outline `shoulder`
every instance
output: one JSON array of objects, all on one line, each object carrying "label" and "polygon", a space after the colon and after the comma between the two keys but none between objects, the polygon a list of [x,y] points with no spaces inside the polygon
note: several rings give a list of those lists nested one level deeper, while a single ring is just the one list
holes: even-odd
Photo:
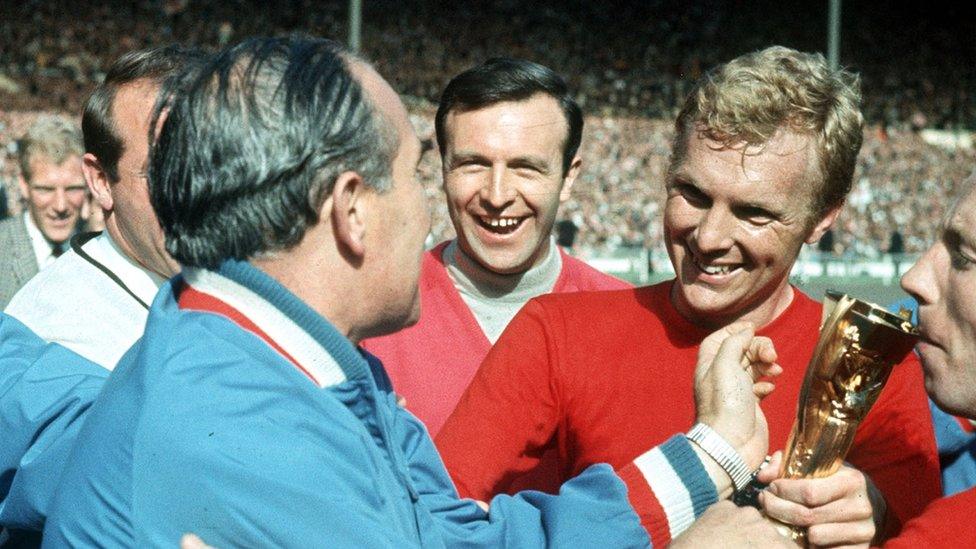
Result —
[{"label": "shoulder", "polygon": [[86,357],[111,368],[121,354],[142,332],[145,310],[128,306],[128,296],[119,296],[120,290],[97,270],[72,251],[68,251],[51,265],[34,276],[15,294],[6,311],[46,340],[63,344]]},{"label": "shoulder", "polygon": [[0,222],[0,241],[10,244],[18,244],[27,245],[30,241],[30,236],[24,223],[22,216],[18,215],[6,219]]},{"label": "shoulder", "polygon": [[631,284],[615,277],[601,272],[583,261],[573,257],[560,250],[563,265],[559,283],[570,286],[570,291],[603,290],[610,290],[632,288]]},{"label": "shoulder", "polygon": [[48,267],[42,270],[28,281],[18,292],[11,301],[9,311],[17,310],[25,312],[32,308],[38,299],[48,299],[51,294],[56,294],[59,301],[70,300],[79,292],[88,293],[89,285],[81,282],[92,268],[73,251],[70,250]]},{"label": "shoulder", "polygon": [[0,221],[0,235],[6,235],[23,233],[26,234],[26,227],[23,226],[22,216],[16,215]]},{"label": "shoulder", "polygon": [[[21,246],[29,244],[29,235],[24,224],[21,216],[15,216],[0,221],[0,241],[3,245],[0,248],[7,248],[14,245],[19,245]],[[0,262],[11,255],[7,252],[0,255]]]},{"label": "shoulder", "polygon": [[[617,329],[623,324],[662,315],[660,306],[667,303],[666,298],[663,302],[656,297],[661,291],[656,285],[649,287],[552,293],[531,299],[517,316],[530,315],[544,318],[546,323],[558,323],[580,329],[593,330],[601,326]],[[593,322],[597,318],[601,322]]]}]

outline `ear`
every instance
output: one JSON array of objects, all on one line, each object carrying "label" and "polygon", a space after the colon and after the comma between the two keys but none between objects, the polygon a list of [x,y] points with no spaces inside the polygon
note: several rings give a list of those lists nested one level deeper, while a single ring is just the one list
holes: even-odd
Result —
[{"label": "ear", "polygon": [[805,241],[808,244],[812,244],[818,241],[822,236],[834,223],[841,210],[843,203],[831,208],[825,215],[813,228]]},{"label": "ear", "polygon": [[323,218],[328,216],[331,220],[337,245],[361,260],[365,253],[366,217],[366,203],[365,196],[368,191],[362,178],[358,173],[352,171],[340,173],[335,182],[330,197],[323,203],[323,211],[319,213]]},{"label": "ear", "polygon": [[100,207],[106,211],[111,211],[113,207],[114,203],[113,197],[111,191],[111,183],[108,175],[101,165],[99,160],[92,153],[86,153],[83,157],[83,172],[85,180],[91,194]]},{"label": "ear", "polygon": [[564,178],[563,185],[560,191],[559,201],[562,203],[569,199],[573,185],[579,174],[582,163],[579,155],[576,155],[573,159],[568,170]]},{"label": "ear", "polygon": [[20,190],[21,198],[26,201],[27,201],[30,194],[30,187],[22,172],[18,174],[18,186]]}]

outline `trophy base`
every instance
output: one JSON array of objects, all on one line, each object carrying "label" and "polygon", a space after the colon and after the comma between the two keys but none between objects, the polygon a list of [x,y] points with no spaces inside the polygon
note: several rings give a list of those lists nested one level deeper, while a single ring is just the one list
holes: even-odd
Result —
[{"label": "trophy base", "polygon": [[807,542],[806,532],[804,528],[792,526],[767,517],[767,520],[769,520],[780,534],[794,542],[799,547],[806,549],[808,545]]}]

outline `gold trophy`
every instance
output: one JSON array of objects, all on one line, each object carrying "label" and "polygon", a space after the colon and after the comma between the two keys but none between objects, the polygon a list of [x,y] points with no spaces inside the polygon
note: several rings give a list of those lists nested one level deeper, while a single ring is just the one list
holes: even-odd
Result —
[{"label": "gold trophy", "polygon": [[[856,429],[878,397],[894,365],[902,361],[918,341],[918,333],[911,321],[909,311],[893,314],[876,305],[828,290],[818,344],[808,366],[798,402],[797,416],[788,442],[781,473],[784,478],[817,478],[829,476],[839,469],[853,441]],[[806,546],[806,529],[782,525],[781,531],[802,546]]]}]

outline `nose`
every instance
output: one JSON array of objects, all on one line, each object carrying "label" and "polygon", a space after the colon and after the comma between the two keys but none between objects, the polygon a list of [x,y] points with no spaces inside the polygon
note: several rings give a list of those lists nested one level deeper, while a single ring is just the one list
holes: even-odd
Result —
[{"label": "nose", "polygon": [[53,203],[52,202],[53,207],[58,214],[63,213],[67,211],[69,202],[65,188],[57,188],[55,192]]},{"label": "nose", "polygon": [[723,251],[733,246],[733,234],[736,224],[732,214],[717,207],[712,207],[702,213],[695,235],[695,242],[700,251],[704,253],[709,253]]},{"label": "nose", "polygon": [[940,269],[944,271],[949,268],[948,259],[948,251],[942,243],[936,243],[920,257],[918,261],[904,274],[901,280],[901,287],[922,305],[934,303],[938,298],[939,287],[938,286],[937,273]]},{"label": "nose", "polygon": [[514,200],[514,190],[509,183],[507,174],[507,170],[503,167],[494,166],[491,171],[488,179],[482,187],[480,193],[480,198],[494,209],[499,210],[503,209]]}]

